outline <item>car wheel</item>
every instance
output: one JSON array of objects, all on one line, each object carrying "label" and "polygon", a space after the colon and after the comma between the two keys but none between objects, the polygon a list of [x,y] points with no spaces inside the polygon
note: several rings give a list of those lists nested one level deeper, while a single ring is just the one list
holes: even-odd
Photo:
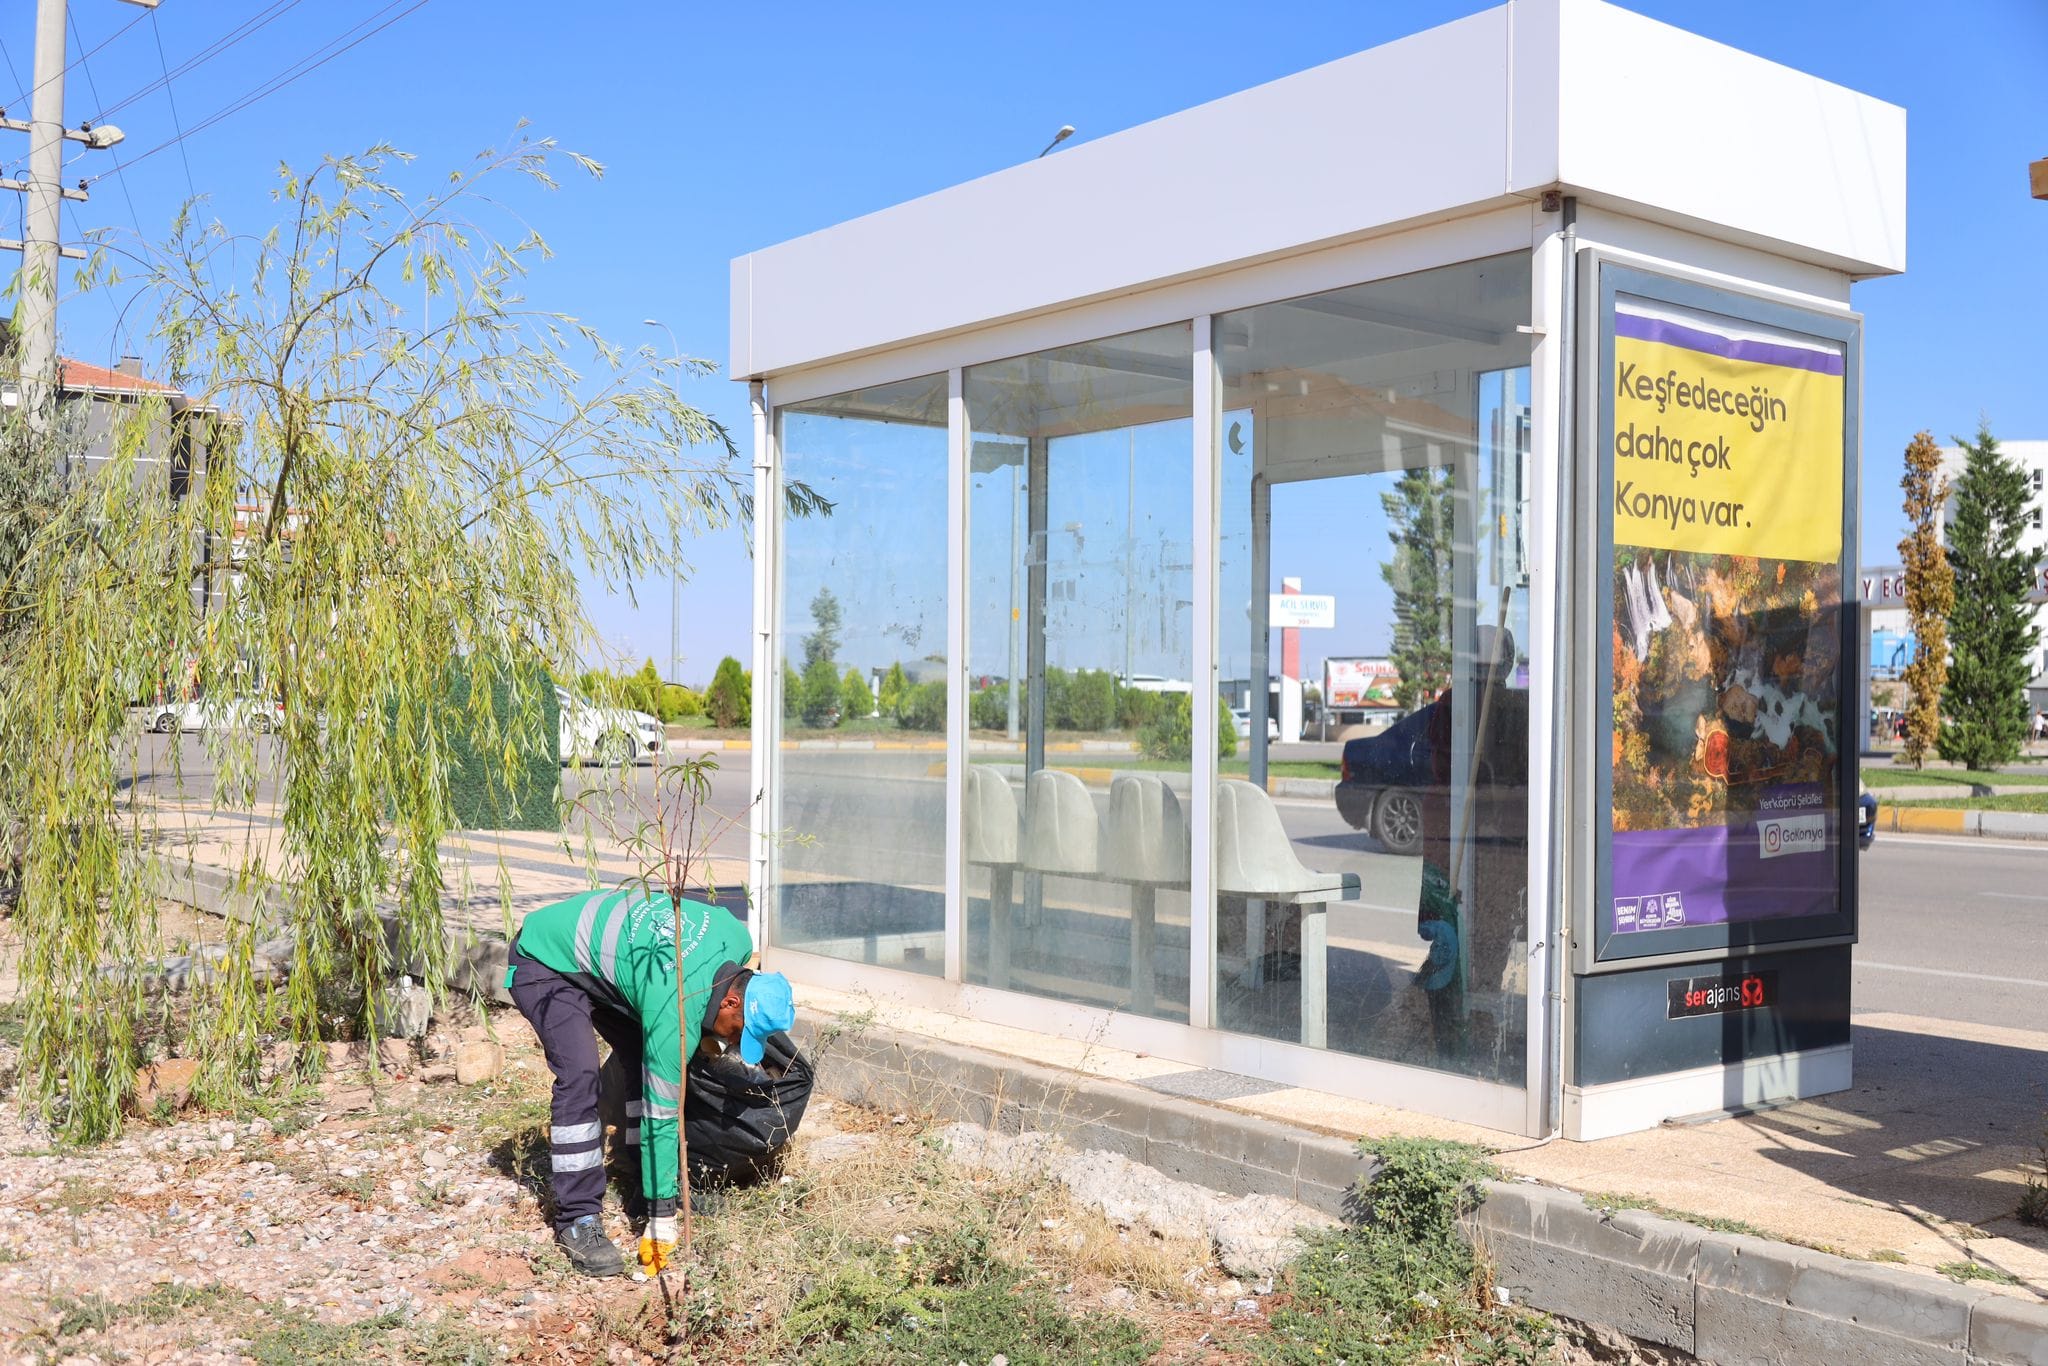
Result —
[{"label": "car wheel", "polygon": [[269,734],[273,728],[272,720],[268,715],[258,712],[251,718],[251,729],[258,734]]},{"label": "car wheel", "polygon": [[170,734],[174,728],[175,721],[172,713],[167,711],[157,715],[154,719],[151,728],[154,733],[161,734]]},{"label": "car wheel", "polygon": [[624,767],[632,764],[635,758],[635,751],[632,739],[622,734],[614,733],[601,738],[597,746],[597,756],[600,764],[606,767]]},{"label": "car wheel", "polygon": [[1393,789],[1383,794],[1374,811],[1373,834],[1389,852],[1404,855],[1419,853],[1422,841],[1422,818],[1419,799],[1412,793]]}]

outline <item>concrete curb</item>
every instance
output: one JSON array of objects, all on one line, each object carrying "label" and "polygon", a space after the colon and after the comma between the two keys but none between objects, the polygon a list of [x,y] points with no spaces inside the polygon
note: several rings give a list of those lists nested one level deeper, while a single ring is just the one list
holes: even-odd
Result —
[{"label": "concrete curb", "polygon": [[[1685,1351],[1714,1363],[1880,1362],[1927,1366],[2048,1366],[2048,1307],[1986,1289],[1750,1237],[1720,1233],[1638,1211],[1596,1209],[1572,1192],[1514,1180],[1490,1183],[1485,1201],[1468,1222],[1470,1236],[1495,1262],[1495,1279],[1518,1303]],[[818,1089],[837,1099],[1003,1129],[1057,1131],[1076,1147],[1104,1149],[1227,1194],[1285,1195],[1336,1216],[1356,1216],[1352,1186],[1367,1166],[1346,1139],[1117,1082],[872,1025],[848,1027],[805,1009],[796,1031],[819,1057]]]},{"label": "concrete curb", "polygon": [[[222,918],[265,927],[281,925],[289,894],[275,884],[253,891],[231,873],[205,865],[156,859],[147,866],[158,896]],[[465,929],[450,929],[446,936],[449,952],[448,989],[476,995],[501,1005],[511,1001],[503,986],[509,949],[506,939]],[[389,941],[396,945],[396,918],[384,914],[381,919]],[[416,965],[398,963],[394,970],[420,973]]]},{"label": "concrete curb", "polygon": [[2013,796],[2048,793],[2048,786],[2037,784],[2024,785],[1931,784],[1919,786],[1865,788],[1883,804],[1887,801],[1896,802]]},{"label": "concrete curb", "polygon": [[1880,797],[1877,825],[1878,831],[1950,835],[1972,835],[2021,840],[2048,840],[2048,814],[1944,808],[1929,809],[1886,806]]}]

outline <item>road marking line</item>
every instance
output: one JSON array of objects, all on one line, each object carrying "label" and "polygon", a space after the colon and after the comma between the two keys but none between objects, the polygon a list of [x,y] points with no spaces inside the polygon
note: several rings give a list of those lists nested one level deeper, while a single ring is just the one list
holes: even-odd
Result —
[{"label": "road marking line", "polygon": [[1978,981],[1983,982],[2018,985],[2048,989],[2048,980],[2001,976],[1954,970],[1946,970],[1857,959],[1854,965],[1858,967]]},{"label": "road marking line", "polygon": [[2048,842],[2001,838],[1994,836],[1968,836],[1956,838],[1917,837],[1884,832],[1873,848],[1880,848],[1896,844],[1916,845],[1959,849],[1963,848],[1990,849],[2000,852],[2048,853]]},{"label": "road marking line", "polygon": [[1995,898],[2028,901],[2048,901],[2048,895],[2015,893],[1994,891],[1980,891],[1979,895]]}]

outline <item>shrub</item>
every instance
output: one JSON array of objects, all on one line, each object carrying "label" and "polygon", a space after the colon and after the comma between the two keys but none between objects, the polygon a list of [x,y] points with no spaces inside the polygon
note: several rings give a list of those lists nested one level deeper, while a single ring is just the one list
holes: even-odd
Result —
[{"label": "shrub", "polygon": [[943,732],[946,722],[946,686],[941,680],[908,686],[905,692],[899,715],[900,722],[907,729],[932,732]]},{"label": "shrub", "polygon": [[894,717],[898,714],[904,693],[910,684],[900,662],[891,665],[881,683],[877,699],[880,712],[884,717]]},{"label": "shrub", "polygon": [[792,666],[786,662],[783,671],[782,711],[785,722],[797,720],[801,715],[804,697],[802,678]]},{"label": "shrub", "polygon": [[977,689],[970,697],[970,724],[972,728],[984,730],[1007,730],[1009,702],[1008,684],[1003,684]]},{"label": "shrub", "polygon": [[[1187,693],[1156,694],[1159,700],[1153,718],[1139,734],[1140,748],[1145,757],[1159,761],[1188,762],[1192,757],[1192,697]],[[1219,701],[1217,736],[1217,755],[1223,760],[1235,755],[1238,737],[1228,709]]]},{"label": "shrub", "polygon": [[1110,729],[1115,719],[1116,709],[1115,698],[1116,680],[1109,672],[1101,670],[1079,670],[1071,677],[1065,692],[1065,710],[1060,725],[1065,729],[1084,732],[1098,732]]},{"label": "shrub", "polygon": [[1043,677],[1043,717],[1046,730],[1067,729],[1068,692],[1071,685],[1071,678],[1066,670],[1056,667],[1046,667]]},{"label": "shrub", "polygon": [[840,701],[842,718],[867,719],[875,709],[875,699],[866,682],[857,669],[848,668],[840,685]]},{"label": "shrub", "polygon": [[1457,1360],[1528,1363],[1547,1359],[1555,1333],[1546,1319],[1491,1302],[1490,1275],[1458,1232],[1458,1221],[1483,1199],[1481,1182],[1495,1174],[1481,1149],[1438,1140],[1390,1139],[1360,1143],[1361,1150],[1380,1161],[1377,1173],[1359,1182],[1358,1199],[1368,1212],[1364,1226],[1311,1234],[1305,1252],[1286,1273],[1287,1296],[1276,1298],[1271,1337],[1251,1342],[1250,1356],[1269,1361],[1418,1361],[1442,1359],[1445,1344],[1457,1344]]},{"label": "shrub", "polygon": [[1163,695],[1152,691],[1127,688],[1119,688],[1117,700],[1117,718],[1119,728],[1132,731],[1142,730],[1156,718]]},{"label": "shrub", "polygon": [[703,714],[704,708],[700,695],[685,686],[669,684],[661,688],[660,709],[657,714],[664,723],[670,723]]},{"label": "shrub", "polygon": [[751,702],[750,687],[738,659],[726,655],[720,662],[703,699],[704,707],[718,728],[731,728],[748,725],[751,721]]}]

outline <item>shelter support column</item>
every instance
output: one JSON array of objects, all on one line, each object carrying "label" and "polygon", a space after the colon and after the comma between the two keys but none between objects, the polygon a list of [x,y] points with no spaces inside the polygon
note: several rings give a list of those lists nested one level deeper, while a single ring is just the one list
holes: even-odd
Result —
[{"label": "shelter support column", "polygon": [[782,497],[775,471],[769,410],[763,381],[750,383],[756,525],[753,581],[752,716],[766,719],[770,745],[753,744],[749,757],[749,857],[748,878],[755,938],[764,946],[772,932],[763,909],[772,873],[773,803],[769,791],[779,733],[781,679],[775,636]]}]

